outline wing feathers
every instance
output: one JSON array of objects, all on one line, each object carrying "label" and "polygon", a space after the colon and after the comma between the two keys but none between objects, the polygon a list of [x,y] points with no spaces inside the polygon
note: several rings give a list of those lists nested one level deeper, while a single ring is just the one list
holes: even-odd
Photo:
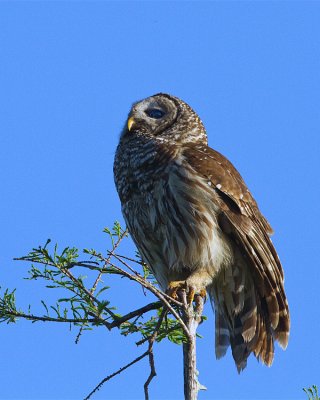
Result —
[{"label": "wing feathers", "polygon": [[274,353],[274,338],[284,349],[287,345],[289,336],[290,322],[288,306],[283,285],[283,272],[279,258],[269,236],[274,232],[268,222],[260,212],[256,203],[238,172],[231,163],[219,153],[204,145],[185,147],[184,156],[188,163],[198,174],[211,183],[213,190],[213,196],[219,204],[221,211],[218,220],[221,229],[233,241],[241,256],[232,268],[220,274],[210,290],[210,297],[215,304],[216,324],[216,354],[218,358],[225,354],[227,346],[231,344],[233,356],[239,372],[245,367],[247,358],[252,351],[259,360],[268,365],[272,364]]}]

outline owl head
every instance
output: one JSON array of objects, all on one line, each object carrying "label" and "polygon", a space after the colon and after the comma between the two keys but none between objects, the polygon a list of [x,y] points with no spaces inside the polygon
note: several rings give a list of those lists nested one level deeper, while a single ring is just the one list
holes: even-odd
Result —
[{"label": "owl head", "polygon": [[178,98],[165,93],[160,93],[149,97],[141,101],[134,103],[129,114],[127,122],[122,134],[122,138],[131,137],[134,135],[143,136],[151,138],[157,138],[163,141],[167,141],[179,143],[198,142],[203,143],[207,143],[207,138],[205,129],[200,119],[193,109],[187,104]]}]

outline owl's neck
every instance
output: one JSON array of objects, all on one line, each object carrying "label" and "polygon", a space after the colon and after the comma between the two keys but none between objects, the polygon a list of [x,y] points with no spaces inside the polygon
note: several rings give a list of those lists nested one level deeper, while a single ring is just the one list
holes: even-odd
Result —
[{"label": "owl's neck", "polygon": [[172,127],[167,129],[163,132],[155,136],[151,133],[140,131],[130,132],[126,129],[122,134],[121,138],[121,142],[126,145],[131,146],[131,145],[156,147],[160,145],[165,145],[169,147],[174,146],[180,146],[193,144],[197,144],[208,145],[207,135],[205,129],[199,129],[199,126],[191,126],[187,129],[184,129],[177,131]]}]

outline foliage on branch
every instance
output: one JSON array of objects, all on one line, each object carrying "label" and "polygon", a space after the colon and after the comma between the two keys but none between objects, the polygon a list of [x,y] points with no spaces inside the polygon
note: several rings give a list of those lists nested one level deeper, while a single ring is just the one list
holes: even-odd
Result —
[{"label": "foliage on branch", "polygon": [[[126,336],[137,333],[141,337],[136,341],[137,345],[148,344],[148,348],[141,356],[99,383],[87,398],[91,396],[104,383],[115,375],[148,355],[150,364],[150,374],[145,385],[145,397],[148,398],[148,386],[155,373],[153,354],[153,342],[160,342],[166,338],[177,345],[187,341],[187,332],[185,328],[179,310],[181,303],[172,299],[159,289],[151,272],[141,260],[138,252],[135,258],[129,258],[118,253],[122,241],[128,236],[117,221],[111,230],[105,227],[104,232],[109,238],[112,247],[105,256],[93,249],[83,249],[80,259],[78,248],[72,247],[66,247],[60,252],[57,244],[53,245],[49,238],[44,245],[33,249],[27,255],[15,259],[21,261],[30,262],[31,266],[26,279],[34,281],[44,281],[48,289],[59,289],[58,293],[64,295],[57,298],[55,304],[48,304],[45,300],[41,300],[44,312],[39,315],[32,312],[31,305],[24,311],[16,306],[16,290],[5,289],[0,297],[0,322],[15,323],[20,318],[27,319],[34,323],[40,321],[66,323],[79,328],[76,343],[84,330],[91,330],[95,327],[106,327],[109,331],[117,327],[120,334]],[[108,274],[131,280],[142,286],[145,291],[152,292],[158,299],[136,310],[131,310],[125,315],[120,314],[116,304],[111,304],[108,294],[109,286],[103,282],[107,280]],[[131,268],[134,263],[136,269]]]},{"label": "foliage on branch", "polygon": [[316,385],[312,385],[312,387],[307,388],[303,388],[303,391],[307,394],[308,398],[308,400],[320,400],[320,399],[317,386]]},{"label": "foliage on branch", "polygon": [[[105,256],[93,249],[84,249],[80,258],[78,249],[74,247],[66,247],[60,253],[57,244],[53,246],[49,238],[44,245],[33,249],[26,255],[15,260],[30,262],[31,266],[26,279],[33,281],[45,281],[47,289],[59,289],[58,293],[63,293],[63,297],[57,297],[55,304],[49,304],[44,300],[40,300],[44,311],[41,315],[32,313],[30,304],[25,311],[16,306],[16,290],[5,289],[0,296],[0,323],[15,323],[19,318],[29,320],[33,323],[41,321],[50,322],[66,323],[78,328],[76,343],[78,342],[83,331],[99,327],[104,327],[110,330],[117,328],[119,333],[124,336],[135,334],[140,336],[135,345],[140,346],[146,344],[147,348],[142,354],[127,364],[103,379],[84,399],[88,399],[106,382],[148,356],[150,368],[150,372],[144,385],[145,399],[149,399],[148,387],[151,381],[156,374],[153,350],[154,343],[167,339],[176,344],[188,345],[194,341],[196,336],[200,337],[196,332],[192,333],[190,328],[194,323],[193,306],[173,299],[159,289],[153,276],[147,265],[142,262],[138,252],[133,259],[118,253],[121,244],[127,236],[127,231],[122,229],[117,221],[111,229],[105,228],[104,232],[109,238],[111,247]],[[108,280],[108,275],[128,279],[142,286],[143,290],[153,293],[157,299],[136,310],[131,310],[125,314],[120,314],[116,304],[111,304],[108,294],[109,286],[103,282]],[[317,385],[303,389],[309,400],[320,400]],[[205,388],[196,380],[195,396],[197,391]],[[200,314],[197,318],[199,322],[207,319]],[[189,312],[193,315],[188,319]]]}]

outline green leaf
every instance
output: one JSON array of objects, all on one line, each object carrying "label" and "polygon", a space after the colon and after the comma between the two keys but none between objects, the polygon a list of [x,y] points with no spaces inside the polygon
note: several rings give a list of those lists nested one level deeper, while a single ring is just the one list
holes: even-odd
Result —
[{"label": "green leaf", "polygon": [[106,290],[107,290],[111,287],[107,286],[105,286],[99,290],[96,294],[96,298],[97,297],[103,292]]},{"label": "green leaf", "polygon": [[320,400],[318,393],[318,389],[316,385],[312,385],[312,387],[307,388],[303,388],[303,391],[307,394],[308,398],[308,400]]},{"label": "green leaf", "polygon": [[43,300],[41,300],[41,302],[46,310],[47,316],[49,316],[49,311],[47,306]]}]

